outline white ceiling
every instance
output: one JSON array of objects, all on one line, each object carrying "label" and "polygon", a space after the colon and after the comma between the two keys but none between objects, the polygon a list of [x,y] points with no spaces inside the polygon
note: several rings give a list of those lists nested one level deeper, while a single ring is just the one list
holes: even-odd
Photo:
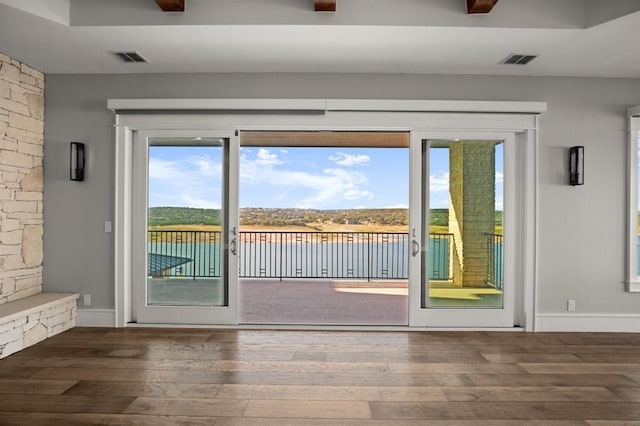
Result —
[{"label": "white ceiling", "polygon": [[[640,78],[640,0],[500,0],[489,15],[466,15],[466,0],[338,0],[336,13],[313,12],[313,0],[188,0],[186,13],[163,13],[152,0],[0,0],[0,51],[47,73],[302,72],[487,74],[614,77]],[[498,64],[510,53],[536,54],[541,56],[526,66]],[[139,51],[150,64],[122,64],[112,51]]]}]

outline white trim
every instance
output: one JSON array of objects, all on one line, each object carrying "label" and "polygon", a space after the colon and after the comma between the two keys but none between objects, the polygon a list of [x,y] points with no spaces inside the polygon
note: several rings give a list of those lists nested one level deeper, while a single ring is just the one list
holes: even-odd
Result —
[{"label": "white trim", "polygon": [[77,309],[77,326],[82,327],[112,327],[116,326],[116,311],[113,309]]},{"label": "white trim", "polygon": [[429,243],[425,244],[422,229],[423,215],[422,208],[429,205],[429,191],[424,191],[424,187],[422,182],[423,168],[426,168],[426,173],[428,177],[428,162],[424,163],[423,152],[422,132],[411,132],[409,162],[409,250],[410,254],[409,261],[409,275],[408,288],[409,294],[408,323],[409,327],[422,327],[425,323],[422,305],[422,258],[428,257]]},{"label": "white trim", "polygon": [[[116,327],[123,327],[134,321],[131,304],[131,271],[132,163],[132,137],[137,130],[158,130],[203,129],[214,130],[339,130],[362,131],[391,130],[437,132],[485,134],[506,133],[520,135],[530,143],[526,153],[527,166],[526,171],[526,215],[527,229],[523,231],[527,256],[537,252],[536,233],[537,225],[537,181],[529,182],[537,177],[537,149],[538,125],[537,114],[546,110],[546,102],[514,102],[382,100],[337,100],[199,99],[110,99],[107,105],[116,112],[115,241],[115,303]],[[537,264],[534,256],[519,263],[524,291],[519,297],[516,308],[523,311],[519,323],[532,331],[535,308],[535,292]],[[153,111],[170,111],[179,109],[193,111],[189,114],[152,114]],[[285,111],[324,111],[324,113],[289,114]],[[210,113],[223,109],[229,112],[224,114]],[[535,153],[533,163],[529,163],[530,154]],[[281,111],[275,114],[264,114],[270,111]],[[346,108],[359,108],[363,110],[350,110]]]},{"label": "white trim", "polygon": [[124,327],[131,319],[132,314],[131,303],[131,219],[131,211],[133,182],[132,177],[132,130],[125,126],[119,126],[120,117],[116,116],[115,167],[114,233],[114,268],[115,290],[115,309],[116,327]]},{"label": "white trim", "polygon": [[636,292],[640,291],[640,283],[638,283],[638,226],[638,153],[640,133],[640,106],[636,106],[628,110],[628,148],[627,153],[628,157],[627,166],[628,181],[627,208],[628,215],[627,224],[627,292]]},{"label": "white trim", "polygon": [[626,288],[628,292],[640,292],[640,281],[629,281],[631,282],[627,282]]},{"label": "white trim", "polygon": [[485,101],[415,100],[366,100],[344,99],[109,99],[106,106],[114,112],[135,111],[251,111],[267,110],[274,111],[353,111],[440,112],[501,113],[540,114],[547,110],[546,102]]},{"label": "white trim", "polygon": [[639,117],[640,115],[640,105],[638,105],[633,107],[632,107],[627,110],[627,117],[631,118],[632,117]]},{"label": "white trim", "polygon": [[536,130],[536,114],[437,112],[396,112],[380,111],[376,112],[366,111],[331,111],[324,114],[288,114],[284,113],[270,114],[251,112],[243,112],[223,114],[196,111],[191,113],[162,114],[162,119],[158,120],[158,114],[147,113],[133,114],[118,114],[118,126],[124,126],[136,130],[152,130],[163,129],[170,130],[194,128],[215,130],[232,128],[244,131],[258,130],[335,131],[412,131],[422,130],[445,131],[449,130],[482,131],[513,131]]},{"label": "white trim", "polygon": [[107,103],[107,107],[115,112],[132,111],[177,111],[181,110],[198,111],[260,111],[264,110],[279,111],[326,111],[326,100],[318,99],[200,99],[108,99]]},{"label": "white trim", "polygon": [[[493,132],[489,131],[479,132],[464,130],[448,130],[413,132],[411,143],[411,172],[410,183],[415,185],[410,188],[410,238],[423,243],[424,239],[421,231],[423,227],[421,213],[424,200],[427,206],[429,193],[416,183],[422,182],[422,145],[424,140],[439,139],[499,140],[504,141],[504,173],[507,178],[504,183],[504,225],[505,229],[504,250],[504,272],[503,307],[499,309],[429,308],[421,308],[422,280],[420,276],[422,269],[420,256],[411,257],[409,287],[410,298],[409,315],[409,325],[419,327],[467,327],[471,322],[481,327],[501,327],[512,328],[516,325],[526,324],[527,313],[534,310],[533,298],[525,298],[525,294],[532,293],[533,278],[529,277],[525,268],[532,268],[524,257],[528,254],[535,252],[535,241],[532,237],[535,225],[529,222],[535,220],[535,195],[532,190],[536,183],[529,171],[536,169],[535,158],[525,156],[536,148],[534,135],[528,131]],[[428,244],[421,244],[421,255],[428,256]]]},{"label": "white trim", "polygon": [[476,328],[464,327],[419,327],[397,326],[388,326],[338,325],[316,325],[264,324],[215,325],[199,324],[146,324],[130,323],[126,327],[137,328],[163,328],[180,329],[184,328],[213,329],[250,330],[284,330],[307,331],[370,331],[383,332],[392,331],[415,332],[422,332],[426,331],[433,332],[468,331],[493,331],[516,332],[522,332],[526,331],[522,327],[502,328],[480,327]]},{"label": "white trim", "polygon": [[[194,127],[189,129],[173,130],[138,130],[133,138],[132,156],[133,172],[131,211],[131,221],[133,225],[131,235],[131,257],[133,261],[131,269],[131,288],[126,293],[132,295],[132,316],[130,320],[145,323],[160,323],[164,322],[196,324],[237,324],[237,274],[228,274],[228,306],[168,306],[148,305],[147,300],[147,259],[146,255],[148,194],[148,164],[149,138],[164,138],[197,137],[227,139],[227,146],[220,149],[229,150],[228,157],[231,177],[223,176],[222,193],[234,193],[227,202],[223,201],[224,215],[230,229],[238,229],[237,195],[238,173],[237,163],[239,154],[238,137],[232,129],[216,130],[204,130]],[[237,255],[232,255],[227,249],[227,239],[223,236],[224,249],[220,251],[230,258],[222,262],[222,276],[226,274],[225,270],[238,271]],[[225,230],[228,226],[224,225],[221,229]]]},{"label": "white trim", "polygon": [[536,317],[536,323],[535,331],[540,332],[640,332],[640,315],[632,314],[627,315],[623,314],[616,315],[610,314],[538,314]]},{"label": "white trim", "polygon": [[418,100],[371,100],[327,99],[327,111],[386,111],[409,112],[455,112],[484,113],[488,112],[495,113],[517,113],[538,114],[546,111],[546,102],[484,101]]},{"label": "white trim", "polygon": [[522,320],[526,330],[531,332],[535,330],[538,290],[538,274],[537,261],[539,257],[538,233],[539,227],[539,193],[538,189],[539,161],[539,117],[535,117],[536,131],[528,130],[527,138],[531,138],[533,145],[529,147],[525,158],[533,158],[534,163],[533,167],[527,169],[527,181],[530,182],[526,190],[530,195],[527,202],[526,211],[530,211],[534,217],[527,221],[529,225],[526,230],[527,247],[530,247],[529,255],[525,254],[524,286],[523,307],[524,318]]}]

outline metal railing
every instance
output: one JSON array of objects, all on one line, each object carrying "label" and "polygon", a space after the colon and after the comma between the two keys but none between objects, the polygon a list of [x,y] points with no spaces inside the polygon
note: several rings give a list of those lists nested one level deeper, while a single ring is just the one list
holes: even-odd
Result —
[{"label": "metal railing", "polygon": [[[153,230],[148,232],[148,255],[154,255],[154,270],[148,270],[149,275],[161,277],[178,277],[207,278],[220,276],[220,251],[221,233],[217,231],[161,231]],[[181,263],[177,266],[171,266],[175,263]],[[183,258],[182,262],[175,260]]]},{"label": "metal railing", "polygon": [[240,268],[240,277],[253,278],[325,278],[382,279],[406,279],[408,275],[408,234],[400,233],[309,232],[241,232],[239,248]]},{"label": "metal railing", "polygon": [[429,280],[437,281],[438,280],[451,280],[452,278],[451,257],[450,259],[453,241],[453,234],[446,233],[429,233]]},{"label": "metal railing", "polygon": [[[239,276],[243,278],[271,278],[275,279],[296,278],[370,279],[408,279],[409,235],[405,233],[313,232],[257,232],[247,231],[239,233],[238,249],[239,259]],[[152,275],[164,277],[187,277],[200,278],[220,276],[220,246],[221,236],[219,231],[149,231],[148,242],[149,256],[153,255],[155,263],[159,265]],[[450,249],[452,242],[452,234],[429,234],[429,280],[450,280]],[[177,258],[185,258],[189,261],[174,267],[171,262]],[[166,260],[163,269],[162,259]]]},{"label": "metal railing", "polygon": [[493,234],[486,234],[487,259],[488,257],[486,283],[499,289],[503,289],[503,267],[502,263],[503,257],[503,235]]}]

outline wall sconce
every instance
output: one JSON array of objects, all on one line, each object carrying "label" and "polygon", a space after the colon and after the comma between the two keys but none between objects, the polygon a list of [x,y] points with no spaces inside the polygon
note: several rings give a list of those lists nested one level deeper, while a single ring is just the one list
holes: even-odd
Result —
[{"label": "wall sconce", "polygon": [[70,180],[75,181],[84,181],[85,157],[85,147],[84,143],[76,142],[71,142],[70,147]]},{"label": "wall sconce", "polygon": [[584,184],[584,146],[572,146],[569,151],[569,182],[571,186],[582,185]]}]

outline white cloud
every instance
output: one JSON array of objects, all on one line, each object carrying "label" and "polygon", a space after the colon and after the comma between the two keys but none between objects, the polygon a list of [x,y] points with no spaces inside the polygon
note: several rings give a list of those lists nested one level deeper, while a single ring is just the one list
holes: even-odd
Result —
[{"label": "white cloud", "polygon": [[267,166],[271,166],[280,164],[284,163],[278,158],[277,154],[271,153],[268,149],[260,148],[256,155],[256,163],[260,165]]},{"label": "white cloud", "polygon": [[498,185],[498,183],[503,183],[504,177],[504,176],[502,172],[496,171],[495,177],[495,181]]},{"label": "white cloud", "polygon": [[173,177],[179,174],[179,169],[178,164],[172,161],[167,161],[159,159],[153,158],[149,158],[149,178],[154,178],[163,179],[169,177]]},{"label": "white cloud", "polygon": [[151,157],[149,161],[149,200],[150,206],[180,206],[202,208],[221,208],[222,163],[206,155],[199,155],[177,160],[168,160]]},{"label": "white cloud", "polygon": [[[301,171],[284,169],[280,167],[284,162],[279,159],[277,154],[262,148],[252,157],[246,153],[242,154],[240,160],[240,178],[242,184],[264,184],[291,190],[302,189],[309,195],[299,201],[292,201],[297,208],[321,208],[337,200],[361,200],[374,198],[374,194],[364,188],[369,181],[365,174],[351,170],[332,168],[326,168],[320,171],[310,170]],[[273,196],[278,197],[278,193]]]},{"label": "white cloud", "polygon": [[448,172],[439,171],[434,174],[430,175],[429,183],[430,185],[430,192],[449,192],[449,183],[450,177]]},{"label": "white cloud", "polygon": [[366,165],[371,159],[369,155],[363,154],[349,154],[342,152],[338,152],[334,155],[329,156],[329,160],[333,161],[335,164],[343,166],[359,166]]}]

